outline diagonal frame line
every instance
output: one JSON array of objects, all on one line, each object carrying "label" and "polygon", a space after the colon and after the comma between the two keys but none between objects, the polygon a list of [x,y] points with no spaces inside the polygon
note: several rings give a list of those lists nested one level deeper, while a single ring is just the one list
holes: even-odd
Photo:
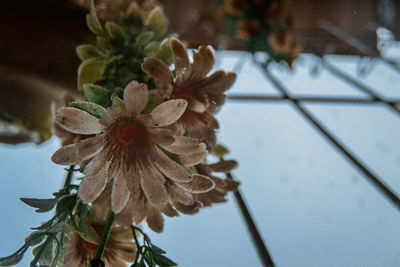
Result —
[{"label": "diagonal frame line", "polygon": [[393,106],[400,104],[400,99],[390,99],[386,100],[373,98],[373,99],[368,98],[348,97],[336,97],[314,96],[291,96],[291,99],[283,96],[279,96],[271,94],[255,95],[257,94],[228,94],[226,99],[233,101],[243,101],[266,102],[278,102],[297,101],[315,103],[341,104],[379,104],[381,103]]},{"label": "diagonal frame line", "polygon": [[[256,225],[253,217],[250,212],[246,203],[239,189],[234,193],[235,199],[239,207],[242,216],[245,221],[247,227],[255,247],[256,247],[257,253],[264,267],[275,267],[274,263],[266,245]],[[233,179],[232,173],[227,173],[227,179]]]},{"label": "diagonal frame line", "polygon": [[331,73],[340,79],[352,85],[357,89],[362,92],[370,96],[372,99],[383,103],[390,109],[394,112],[400,115],[400,111],[398,108],[395,103],[386,101],[381,97],[377,94],[370,88],[358,81],[353,78],[339,69],[335,67],[329,63],[324,59],[322,59],[323,66]]},{"label": "diagonal frame line", "polygon": [[286,98],[292,103],[294,108],[311,124],[339,151],[343,154],[348,161],[352,163],[377,190],[381,193],[396,207],[400,210],[400,199],[398,195],[375,174],[370,170],[354,155],[331,133],[320,123],[314,117],[311,112],[308,112],[300,103],[300,101],[293,99],[289,96],[288,92],[282,84],[270,73],[268,69],[268,65],[264,64],[256,63],[261,67],[266,77],[283,95]]}]

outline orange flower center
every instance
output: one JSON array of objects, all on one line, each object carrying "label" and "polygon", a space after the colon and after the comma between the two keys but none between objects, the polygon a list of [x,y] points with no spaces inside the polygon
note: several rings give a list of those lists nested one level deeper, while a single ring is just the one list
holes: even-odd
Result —
[{"label": "orange flower center", "polygon": [[93,251],[97,251],[98,247],[98,245],[94,243],[89,242],[85,240],[83,240],[83,243],[85,247],[89,250]]},{"label": "orange flower center", "polygon": [[116,126],[116,138],[119,144],[126,148],[132,147],[134,146],[136,147],[142,144],[146,143],[147,137],[148,136],[146,128],[141,124],[135,121],[128,120],[124,120]]}]

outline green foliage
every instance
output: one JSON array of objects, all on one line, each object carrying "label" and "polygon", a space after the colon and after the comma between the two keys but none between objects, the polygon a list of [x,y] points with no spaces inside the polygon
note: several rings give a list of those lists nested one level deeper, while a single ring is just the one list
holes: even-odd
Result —
[{"label": "green foliage", "polygon": [[76,102],[71,102],[69,103],[69,107],[73,107],[84,111],[98,118],[102,118],[107,112],[105,108],[97,104],[91,102],[83,101],[74,101]]},{"label": "green foliage", "polygon": [[163,12],[161,8],[159,7],[155,7],[150,13],[148,19],[145,24],[147,28],[153,31],[155,36],[159,37],[165,34],[167,30],[167,22]]},{"label": "green foliage", "polygon": [[87,84],[83,85],[83,91],[88,101],[91,102],[95,103],[104,107],[110,106],[111,102],[111,94],[109,90],[104,87],[98,85],[90,84]]},{"label": "green foliage", "polygon": [[212,152],[211,151],[212,155],[213,155],[219,158],[221,158],[228,154],[229,152],[229,150],[224,146],[220,144],[217,144]]},{"label": "green foliage", "polygon": [[[139,227],[131,226],[134,239],[137,246],[137,252],[136,256],[135,261],[130,267],[168,267],[177,266],[177,263],[165,256],[166,252],[160,248],[153,244],[152,244],[150,239]],[[136,232],[142,233],[143,238],[143,245],[140,245]]]},{"label": "green foliage", "polygon": [[[9,256],[0,258],[0,266],[10,266],[18,264],[29,247],[33,247],[32,253],[34,257],[30,264],[31,267],[42,266],[48,266],[52,267],[61,266],[63,261],[63,242],[64,236],[68,236],[74,232],[79,232],[81,236],[85,236],[90,237],[90,240],[94,240],[92,231],[89,227],[77,226],[75,222],[77,216],[81,222],[83,218],[88,218],[92,216],[89,206],[77,201],[77,192],[78,186],[74,185],[70,185],[65,188],[61,189],[57,192],[53,193],[54,198],[49,199],[21,198],[24,203],[36,209],[36,212],[44,212],[49,211],[55,208],[55,213],[53,217],[36,228],[32,228],[33,232],[25,239],[24,243],[16,252]],[[71,173],[76,170],[70,169]]]},{"label": "green foliage", "polygon": [[95,58],[89,58],[85,60],[84,60],[78,69],[78,87],[81,91],[83,89],[83,85],[87,83],[93,83],[101,79],[102,78],[106,67],[106,63],[103,59]]},{"label": "green foliage", "polygon": [[[136,80],[147,84],[150,89],[154,88],[154,84],[141,69],[141,65],[147,56],[155,56],[162,60],[168,65],[172,64],[172,52],[169,46],[169,38],[164,38],[167,31],[167,20],[161,8],[156,6],[148,15],[144,21],[144,14],[146,14],[136,3],[132,3],[128,9],[121,12],[119,20],[106,22],[103,26],[98,18],[92,1],[90,12],[87,16],[87,23],[88,27],[96,36],[96,43],[92,44],[81,45],[76,48],[78,56],[82,61],[78,70],[78,88],[84,92],[89,102],[93,102],[104,107],[107,107],[113,104],[111,96],[114,92],[114,88],[118,87],[123,88],[132,80]],[[122,98],[123,94],[118,93],[118,97]]]}]

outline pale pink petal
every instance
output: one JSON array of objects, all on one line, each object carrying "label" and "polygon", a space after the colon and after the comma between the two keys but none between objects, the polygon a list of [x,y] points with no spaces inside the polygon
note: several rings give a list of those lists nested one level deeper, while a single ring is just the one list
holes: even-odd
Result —
[{"label": "pale pink petal", "polygon": [[212,68],[215,62],[215,54],[214,49],[210,46],[200,46],[198,52],[193,51],[193,58],[192,73],[190,79],[191,80],[196,81],[201,79],[205,77],[207,74]]},{"label": "pale pink petal", "polygon": [[147,105],[148,97],[148,90],[146,85],[142,83],[138,83],[137,81],[132,81],[125,87],[124,92],[124,99],[126,110],[132,114],[132,115],[136,115],[140,113],[145,107]]},{"label": "pale pink petal", "polygon": [[98,174],[89,176],[85,176],[79,187],[78,193],[78,197],[82,200],[83,203],[87,203],[91,202],[97,198],[103,191],[105,188],[108,181],[107,168],[108,167],[104,167]]},{"label": "pale pink petal", "polygon": [[162,146],[163,148],[172,153],[179,154],[188,154],[198,152],[200,143],[199,139],[182,136],[174,136],[175,140],[175,142],[167,146]]},{"label": "pale pink petal", "polygon": [[183,204],[179,202],[174,202],[173,204],[176,209],[177,210],[182,213],[184,214],[191,215],[198,213],[200,208],[203,206],[201,202],[197,201],[192,204],[188,205]]},{"label": "pale pink petal", "polygon": [[165,146],[167,146],[171,144],[175,141],[175,138],[171,135],[173,135],[173,131],[169,129],[161,128],[152,128],[154,129],[149,129],[149,132],[156,143],[157,144]]},{"label": "pale pink petal", "polygon": [[172,180],[174,181],[181,182],[188,182],[192,180],[192,176],[191,172],[181,165],[172,160],[164,153],[158,149],[156,149],[156,153],[153,155],[155,163],[162,173]]},{"label": "pale pink petal", "polygon": [[222,160],[218,162],[213,164],[209,164],[208,166],[212,171],[217,172],[222,172],[226,173],[229,172],[237,167],[238,163],[236,161],[232,160]]},{"label": "pale pink petal", "polygon": [[174,38],[172,38],[170,42],[170,46],[172,51],[174,55],[174,61],[176,76],[176,84],[181,84],[185,79],[186,81],[189,72],[190,64],[186,49],[182,43],[178,40]]},{"label": "pale pink petal", "polygon": [[147,74],[154,79],[159,82],[168,83],[173,83],[173,77],[171,72],[166,64],[160,60],[156,58],[151,57],[147,57],[142,65],[142,70]]},{"label": "pale pink petal", "polygon": [[167,203],[167,204],[160,208],[160,211],[164,214],[169,217],[175,217],[179,216],[179,213],[170,205],[172,204]]},{"label": "pale pink petal", "polygon": [[178,186],[187,191],[196,194],[200,193],[204,193],[212,190],[215,186],[215,182],[208,177],[203,175],[194,174],[196,175],[193,175],[193,181],[192,181],[188,183],[176,183]]},{"label": "pale pink petal", "polygon": [[153,120],[153,126],[156,127],[162,127],[170,125],[175,122],[182,116],[186,109],[187,105],[187,101],[186,101],[182,99],[173,99],[175,100],[170,100],[163,103],[159,105],[151,112],[151,116]]},{"label": "pale pink petal", "polygon": [[57,110],[56,118],[57,124],[66,130],[76,134],[96,134],[101,132],[104,130],[104,126],[98,122],[100,121],[95,117],[84,111],[75,108],[67,107],[62,107]]},{"label": "pale pink petal", "polygon": [[194,199],[193,200],[193,195],[185,191],[181,188],[176,185],[176,183],[169,183],[167,187],[167,188],[170,198],[171,201],[176,201],[188,205],[193,203]]},{"label": "pale pink petal", "polygon": [[57,164],[66,165],[73,165],[78,164],[92,157],[99,152],[102,148],[103,144],[101,136],[96,136],[91,138],[85,139],[77,143],[65,146],[61,148],[54,153],[52,157],[52,161]]},{"label": "pale pink petal", "polygon": [[155,232],[160,233],[163,231],[164,221],[163,217],[159,211],[159,210],[155,208],[149,203],[147,204],[146,221],[147,223],[150,229],[151,229]]},{"label": "pale pink petal", "polygon": [[179,156],[181,161],[184,166],[193,166],[202,163],[206,156],[207,156],[208,152],[204,143],[201,143],[197,152],[189,154],[184,154]]},{"label": "pale pink petal", "polygon": [[133,203],[132,207],[130,207],[132,210],[132,214],[135,224],[138,224],[142,222],[146,215],[146,198],[143,192],[141,191],[140,191],[135,194],[132,194],[131,198],[133,199]]},{"label": "pale pink petal", "polygon": [[83,173],[86,175],[93,175],[100,171],[99,170],[103,168],[107,161],[107,159],[108,149],[104,149],[99,153],[92,159],[90,161],[84,168]]},{"label": "pale pink petal", "polygon": [[234,73],[224,73],[226,72],[220,70],[214,73],[208,77],[203,81],[203,87],[201,88],[202,92],[204,92],[210,94],[221,94],[227,90],[232,86],[236,79],[236,74]]},{"label": "pale pink petal", "polygon": [[131,196],[132,196],[138,193],[141,189],[141,180],[139,171],[137,166],[130,166],[130,168],[126,171],[125,178],[128,190],[131,192]]},{"label": "pale pink petal", "polygon": [[141,171],[141,183],[143,191],[147,198],[150,203],[155,207],[160,208],[165,205],[168,201],[169,197],[166,189],[163,183],[163,179],[164,179],[163,175],[159,172],[157,168],[152,168],[149,166],[142,166]]},{"label": "pale pink petal", "polygon": [[121,212],[121,211],[126,205],[128,201],[130,194],[129,190],[128,190],[125,178],[125,174],[121,169],[115,178],[114,176],[111,198],[112,209],[115,214],[117,214]]}]

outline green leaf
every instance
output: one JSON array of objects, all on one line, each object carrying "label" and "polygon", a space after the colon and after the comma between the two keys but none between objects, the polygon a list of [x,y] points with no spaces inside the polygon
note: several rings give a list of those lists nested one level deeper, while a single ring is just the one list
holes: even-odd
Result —
[{"label": "green leaf", "polygon": [[87,25],[90,30],[94,33],[100,35],[104,34],[104,30],[97,16],[96,8],[93,0],[91,0],[90,8],[90,12],[87,16],[86,18],[87,20]]},{"label": "green leaf", "polygon": [[78,69],[78,87],[81,91],[83,89],[83,85],[87,83],[93,83],[101,79],[104,73],[106,65],[106,63],[103,59],[93,58],[89,58],[91,59],[87,59],[81,63]]},{"label": "green leaf", "polygon": [[69,107],[73,107],[84,111],[100,119],[101,118],[107,113],[106,109],[103,107],[95,103],[84,101],[77,101],[69,103]]},{"label": "green leaf", "polygon": [[136,39],[137,44],[140,46],[142,46],[150,42],[154,36],[154,33],[151,31],[148,31],[141,33]]},{"label": "green leaf", "polygon": [[145,46],[144,51],[146,56],[156,56],[160,45],[160,42],[154,41],[152,42],[151,42]]},{"label": "green leaf", "polygon": [[177,266],[177,263],[176,263],[170,259],[166,257],[165,256],[160,254],[155,253],[154,252],[153,257],[155,261],[159,266],[164,267]]},{"label": "green leaf", "polygon": [[142,11],[141,10],[136,2],[132,2],[128,8],[127,13],[128,16],[141,19],[142,15]]},{"label": "green leaf", "polygon": [[79,234],[82,238],[91,243],[98,244],[99,244],[101,239],[99,235],[96,231],[87,221],[83,216],[80,220],[79,225]]},{"label": "green leaf", "polygon": [[120,98],[119,98],[117,94],[114,93],[112,96],[112,105],[115,106],[119,107],[122,111],[125,111],[126,110],[124,101]]},{"label": "green leaf", "polygon": [[27,198],[20,198],[20,200],[29,206],[34,208],[38,208],[34,211],[39,212],[45,212],[49,211],[53,208],[56,203],[56,199],[55,198],[51,199],[45,199]]},{"label": "green leaf", "polygon": [[25,251],[21,252],[22,253],[18,253],[8,256],[9,257],[0,258],[0,266],[12,266],[18,264],[21,260],[26,250],[25,248]]},{"label": "green leaf", "polygon": [[88,101],[91,102],[95,103],[104,107],[110,106],[111,102],[111,93],[105,88],[104,87],[92,84],[84,84],[83,87],[83,91]]},{"label": "green leaf", "polygon": [[76,194],[70,194],[72,195],[67,195],[60,198],[57,204],[56,209],[56,213],[55,211],[56,216],[60,215],[63,213],[70,213],[76,204],[77,196]]},{"label": "green leaf", "polygon": [[162,10],[158,5],[157,7],[153,8],[149,15],[147,20],[144,24],[148,27],[147,28],[153,31],[155,35],[155,37],[160,37],[166,33],[167,29],[167,21],[165,16]]},{"label": "green leaf", "polygon": [[160,248],[153,244],[151,244],[151,249],[152,249],[154,253],[163,254],[167,253],[166,252]]},{"label": "green leaf", "polygon": [[126,37],[126,33],[124,29],[116,23],[111,21],[105,24],[105,27],[107,32],[110,36],[111,37],[115,39],[121,39]]},{"label": "green leaf", "polygon": [[89,44],[83,44],[85,45],[80,45],[76,47],[76,51],[79,58],[83,61],[90,58],[100,58],[105,57],[105,53],[104,55],[96,46]]},{"label": "green leaf", "polygon": [[220,158],[224,156],[229,153],[229,150],[227,148],[220,144],[217,144],[212,152],[212,156],[213,155]]},{"label": "green leaf", "polygon": [[40,266],[47,266],[51,265],[55,256],[55,246],[56,244],[54,240],[51,240],[45,244],[45,247],[40,256],[39,262]]},{"label": "green leaf", "polygon": [[41,243],[44,239],[46,235],[42,232],[36,231],[32,233],[27,237],[25,239],[25,243],[32,247],[33,246],[35,246]]},{"label": "green leaf", "polygon": [[110,42],[110,41],[103,37],[99,36],[97,36],[96,39],[97,44],[102,51],[107,54],[110,54],[113,48]]},{"label": "green leaf", "polygon": [[57,233],[62,233],[69,234],[75,230],[70,226],[70,225],[66,223],[61,221],[62,222],[58,222],[55,226],[48,230],[48,232]]},{"label": "green leaf", "polygon": [[40,226],[35,228],[30,228],[33,230],[43,230],[48,228],[51,227],[52,223],[53,225],[54,218],[50,219],[50,220],[46,222],[41,224]]},{"label": "green leaf", "polygon": [[147,114],[151,112],[154,109],[155,105],[155,96],[153,95],[149,95],[148,103],[146,105],[143,111],[142,112],[143,114]]},{"label": "green leaf", "polygon": [[155,56],[161,60],[169,66],[170,65],[173,63],[173,55],[170,46],[169,38],[165,38],[161,43]]}]

